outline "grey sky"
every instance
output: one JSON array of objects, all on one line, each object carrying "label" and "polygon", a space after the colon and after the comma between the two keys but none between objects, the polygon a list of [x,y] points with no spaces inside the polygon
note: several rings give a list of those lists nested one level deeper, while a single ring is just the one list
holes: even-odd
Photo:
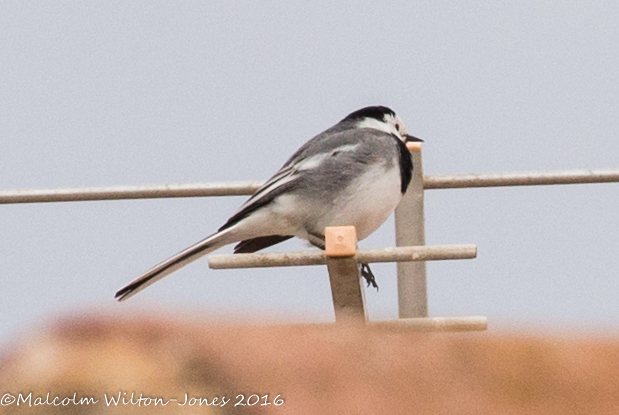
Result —
[{"label": "grey sky", "polygon": [[[126,2],[2,2],[0,18],[0,189],[266,179],[304,142],[358,108],[373,104],[389,105],[402,117],[411,133],[424,139],[424,170],[428,174],[619,167],[619,2],[521,1],[507,2],[315,2],[140,1]],[[318,267],[271,270],[211,271],[202,259],[120,305],[112,300],[116,290],[155,264],[216,230],[244,198],[200,199],[96,202],[0,206],[0,341],[54,318],[96,309],[118,310],[197,311],[206,316],[231,315],[254,319],[260,315],[291,320],[326,321],[333,317],[326,270]],[[487,315],[491,323],[569,327],[591,325],[615,329],[619,306],[619,184],[433,191],[426,192],[427,243],[476,243],[479,248],[478,259],[428,264],[431,316]],[[396,317],[395,265],[375,265],[381,291],[366,293],[372,319]],[[394,245],[392,219],[361,246],[374,247]],[[291,241],[277,249],[300,249],[304,244]]]}]

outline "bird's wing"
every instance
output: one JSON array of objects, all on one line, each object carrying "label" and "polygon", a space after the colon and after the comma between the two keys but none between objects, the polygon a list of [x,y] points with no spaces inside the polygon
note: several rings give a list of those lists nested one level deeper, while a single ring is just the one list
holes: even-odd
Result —
[{"label": "bird's wing", "polygon": [[218,231],[222,231],[229,228],[260,208],[269,204],[279,195],[290,190],[295,187],[295,181],[299,178],[295,175],[296,171],[293,166],[282,169],[270,179],[244,203],[241,207]]},{"label": "bird's wing", "polygon": [[[282,168],[249,198],[240,208],[218,231],[226,230],[260,208],[269,204],[278,196],[295,188],[302,176],[302,172],[321,168],[326,160],[336,152],[342,153],[353,152],[362,144],[359,140],[356,131],[352,129],[340,130],[330,129],[318,135],[306,143],[289,158]],[[369,130],[365,136],[370,137],[385,135],[384,132]]]}]

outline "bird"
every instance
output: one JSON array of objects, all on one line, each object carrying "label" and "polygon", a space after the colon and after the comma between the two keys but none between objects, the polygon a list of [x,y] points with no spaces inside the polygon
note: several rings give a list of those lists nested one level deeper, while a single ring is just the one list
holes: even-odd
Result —
[{"label": "bird", "polygon": [[[125,300],[157,281],[186,265],[228,244],[235,243],[234,253],[252,253],[295,237],[300,238],[321,249],[325,248],[324,228],[331,226],[355,226],[358,240],[362,240],[375,231],[389,216],[404,195],[412,179],[413,167],[411,155],[405,143],[423,140],[408,134],[400,117],[390,108],[383,106],[369,106],[350,113],[338,123],[312,138],[299,148],[272,177],[263,184],[216,232],[155,266],[117,292],[115,298],[120,301]],[[367,264],[361,264],[361,273],[368,283],[378,288],[373,275]]]}]

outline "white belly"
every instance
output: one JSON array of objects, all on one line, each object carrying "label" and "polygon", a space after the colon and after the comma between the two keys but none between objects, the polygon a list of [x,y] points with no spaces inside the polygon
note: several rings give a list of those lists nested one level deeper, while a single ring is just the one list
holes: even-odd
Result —
[{"label": "white belly", "polygon": [[381,165],[370,170],[350,186],[350,192],[336,200],[330,214],[325,216],[319,225],[321,230],[328,226],[355,226],[358,240],[364,239],[376,230],[389,216],[402,198],[399,166],[395,165],[387,171]]}]

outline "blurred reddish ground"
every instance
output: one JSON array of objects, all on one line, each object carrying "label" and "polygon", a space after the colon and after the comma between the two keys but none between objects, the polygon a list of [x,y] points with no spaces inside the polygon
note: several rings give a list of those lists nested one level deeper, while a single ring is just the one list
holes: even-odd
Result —
[{"label": "blurred reddish ground", "polygon": [[[49,392],[51,397],[94,397],[98,404],[57,406],[45,405],[29,407],[25,403],[0,406],[0,414],[20,413],[39,414],[173,413],[178,414],[239,413],[310,414],[619,414],[619,340],[496,334],[394,333],[348,325],[217,326],[160,317],[130,318],[93,316],[61,322],[41,333],[23,338],[3,353],[0,362],[0,395],[33,392],[32,400]],[[132,391],[143,396],[179,399],[164,406],[106,405],[103,397],[125,392],[128,401]],[[192,397],[232,399],[225,407],[177,405],[185,401],[185,393]],[[269,396],[253,406],[234,406],[240,394],[249,395]],[[278,394],[283,401],[278,407],[272,403]]]}]

